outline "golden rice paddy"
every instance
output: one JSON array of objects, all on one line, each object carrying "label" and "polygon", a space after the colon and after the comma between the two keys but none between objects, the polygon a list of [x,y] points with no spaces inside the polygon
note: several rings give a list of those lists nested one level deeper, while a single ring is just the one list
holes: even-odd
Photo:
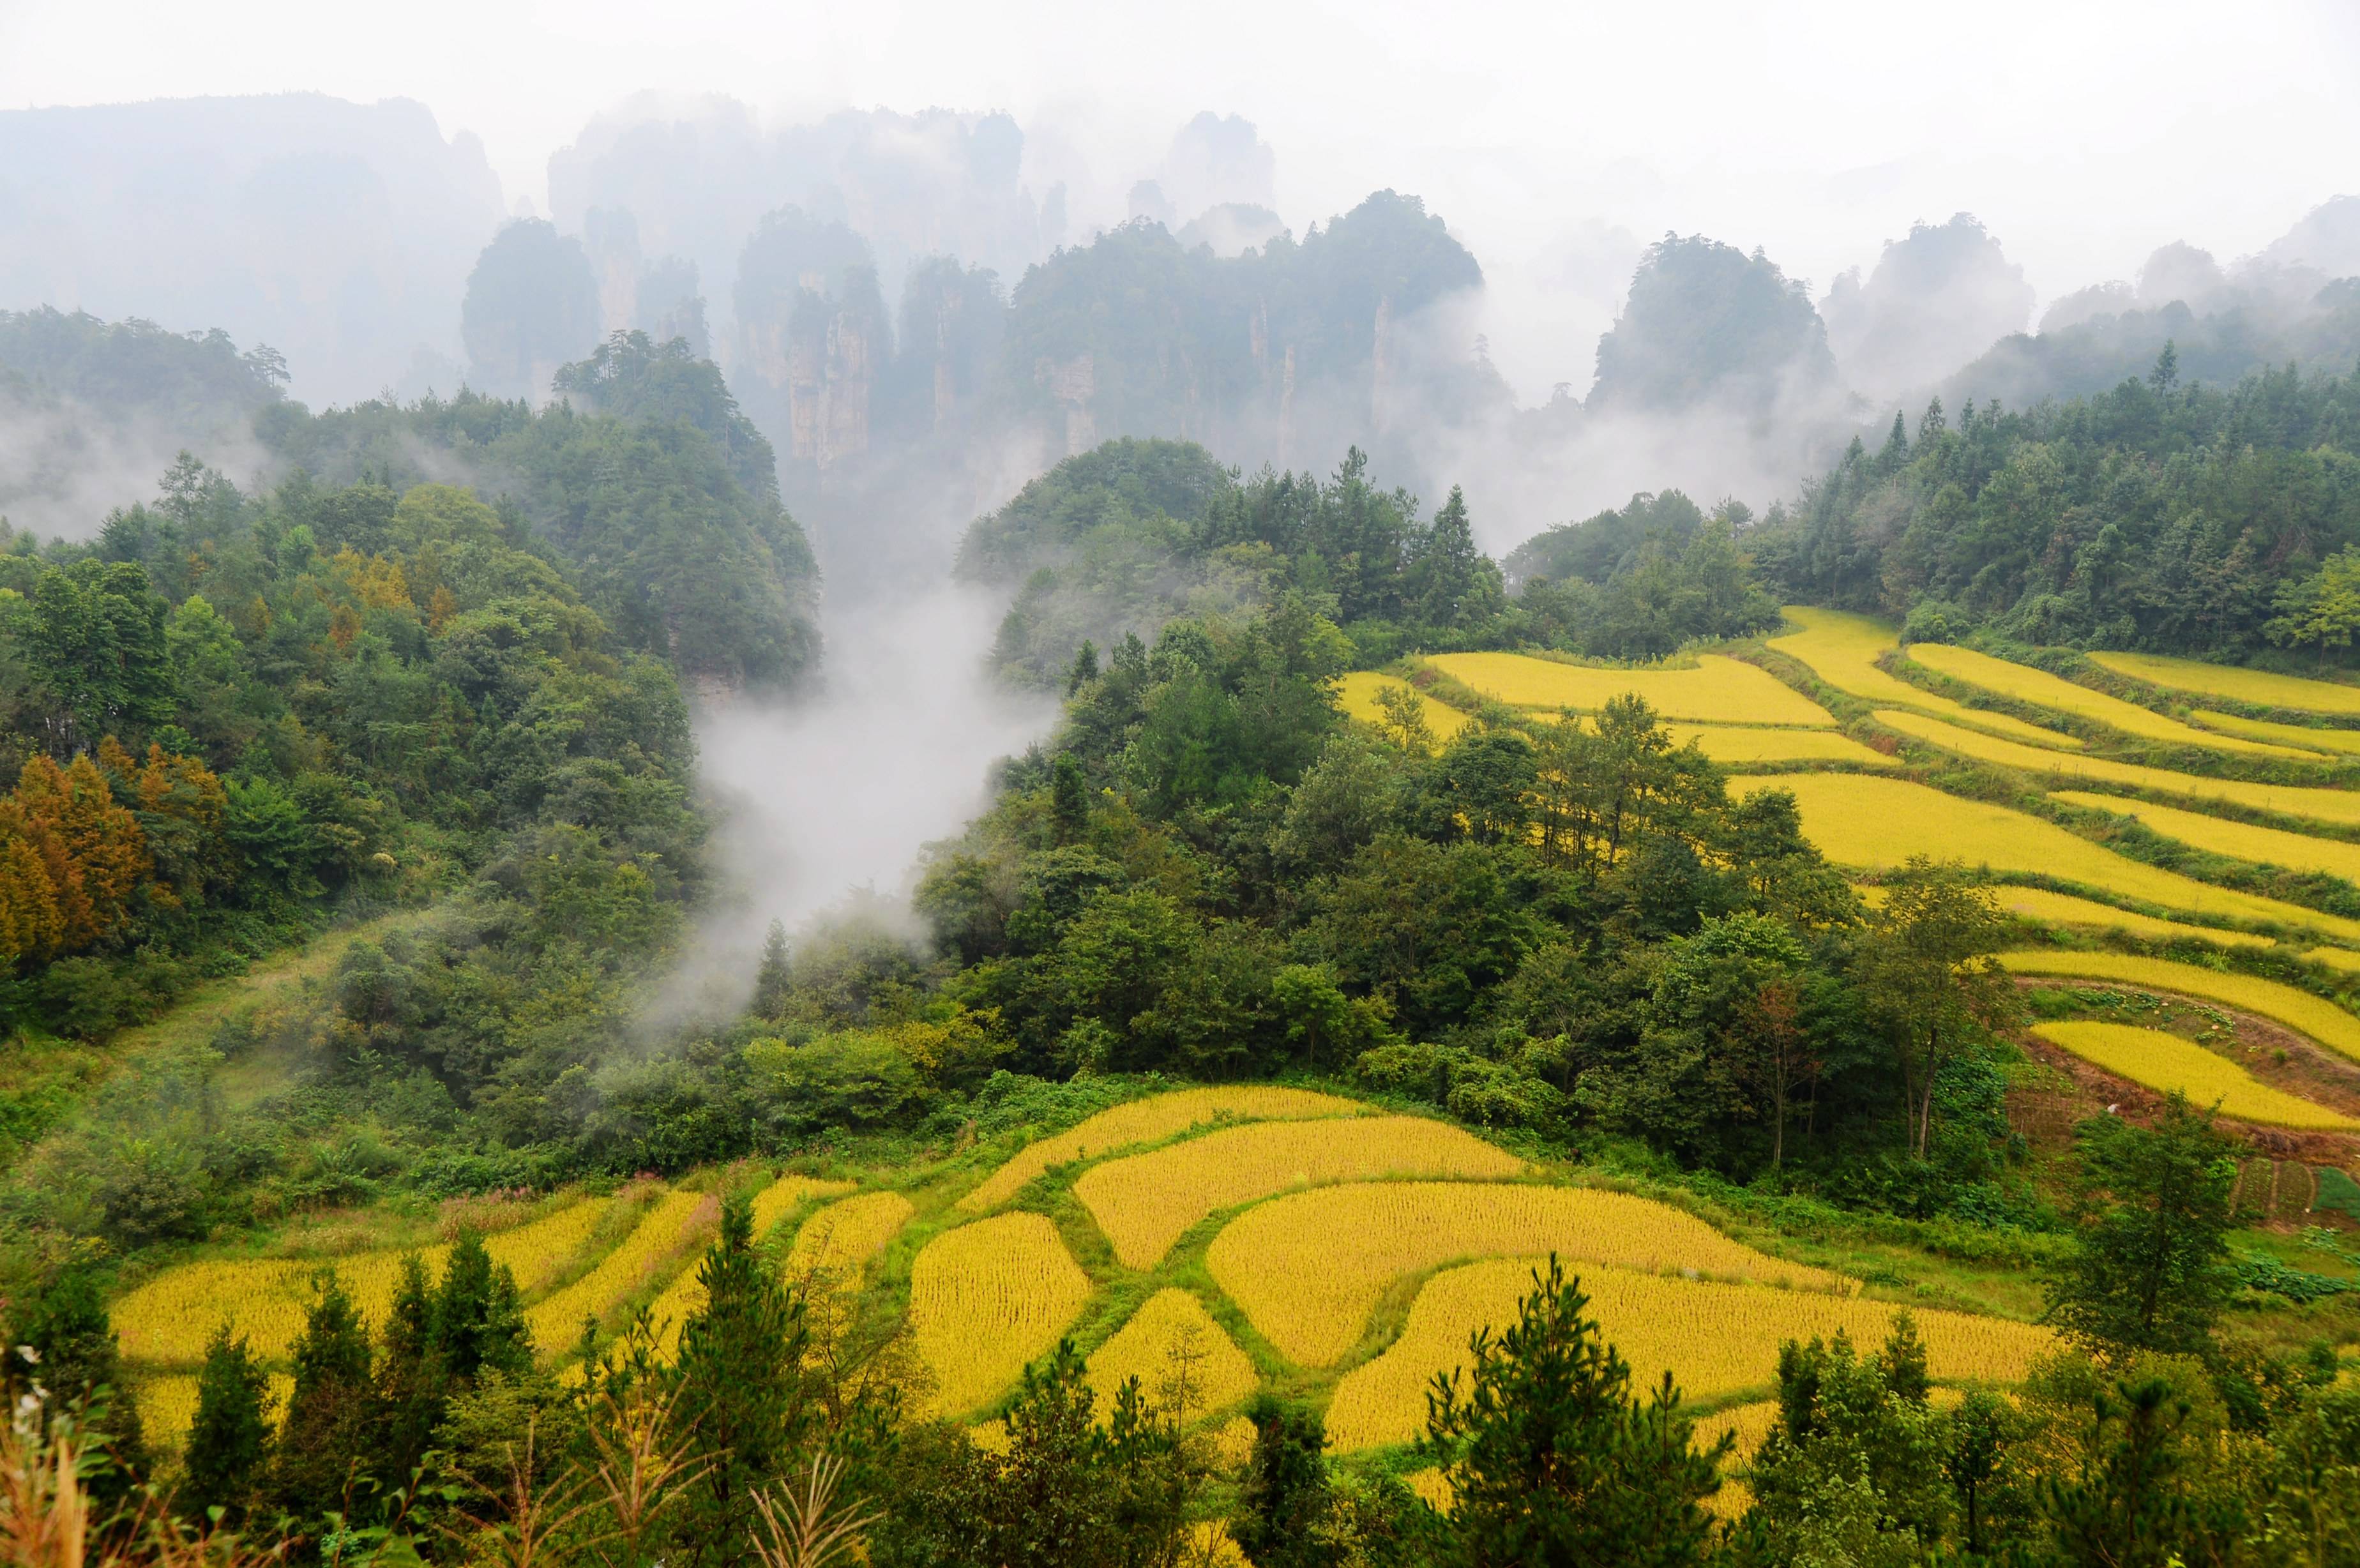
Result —
[{"label": "golden rice paddy", "polygon": [[759,1243],[787,1215],[814,1199],[851,1191],[855,1183],[842,1181],[827,1181],[805,1176],[790,1174],[778,1177],[753,1198],[750,1214],[752,1236]]},{"label": "golden rice paddy", "polygon": [[1377,699],[1380,691],[1398,690],[1415,696],[1425,722],[1438,742],[1448,743],[1473,721],[1471,716],[1425,693],[1401,678],[1372,671],[1353,671],[1341,677],[1338,688],[1338,706],[1347,716],[1360,723],[1382,726],[1391,721]]},{"label": "golden rice paddy", "polygon": [[2360,754],[2360,729],[2302,725],[2249,719],[2236,715],[2200,709],[2191,715],[2201,726],[2249,739],[2342,755]]},{"label": "golden rice paddy", "polygon": [[1830,713],[1756,666],[1719,655],[1700,655],[1695,668],[1621,670],[1579,666],[1510,653],[1478,652],[1435,655],[1425,661],[1471,689],[1515,707],[1594,711],[1614,697],[1635,692],[1665,719],[1747,724],[1833,725]]},{"label": "golden rice paddy", "polygon": [[1322,1188],[1285,1196],[1249,1210],[1219,1232],[1207,1256],[1211,1275],[1271,1345],[1300,1366],[1330,1366],[1350,1353],[1388,1287],[1404,1278],[1457,1259],[1555,1252],[1570,1260],[1848,1292],[1852,1282],[1830,1271],[1787,1262],[1749,1247],[1682,1211],[1641,1197],[1599,1189],[1450,1182],[1390,1182]]},{"label": "golden rice paddy", "polygon": [[624,1240],[581,1278],[526,1310],[527,1331],[543,1358],[556,1358],[574,1347],[586,1320],[601,1319],[625,1300],[646,1289],[698,1240],[718,1216],[719,1202],[709,1194],[676,1190],[665,1193]]},{"label": "golden rice paddy", "polygon": [[1152,1296],[1115,1334],[1087,1358],[1087,1375],[1101,1415],[1111,1410],[1123,1381],[1136,1377],[1145,1397],[1166,1405],[1185,1377],[1186,1399],[1181,1416],[1188,1421],[1231,1405],[1253,1392],[1260,1379],[1255,1367],[1194,1295],[1176,1288],[1167,1288]]},{"label": "golden rice paddy", "polygon": [[1219,1120],[1259,1121],[1305,1119],[1360,1114],[1367,1108],[1354,1100],[1272,1085],[1229,1085],[1176,1091],[1131,1102],[1095,1115],[1066,1131],[1028,1145],[959,1201],[959,1207],[978,1214],[1006,1202],[1031,1181],[1058,1165],[1101,1156],[1125,1147],[1163,1140]]},{"label": "golden rice paddy", "polygon": [[1878,723],[1960,755],[2041,775],[2109,782],[2196,800],[2221,800],[2280,814],[2348,825],[2360,825],[2360,792],[2301,786],[2289,786],[2207,778],[2167,769],[2094,757],[2057,754],[1972,733],[1915,714],[1879,709],[1874,715]]},{"label": "golden rice paddy", "polygon": [[2092,661],[2118,674],[2166,689],[2227,698],[2260,706],[2329,713],[2360,714],[2360,686],[2294,677],[2191,659],[2137,653],[2099,652],[2088,655]]},{"label": "golden rice paddy", "polygon": [[[390,1307],[410,1249],[384,1249],[338,1258],[215,1260],[177,1265],[117,1300],[110,1310],[123,1352],[131,1360],[151,1365],[193,1366],[201,1362],[214,1331],[225,1322],[264,1360],[279,1360],[290,1353],[309,1314],[314,1276],[331,1269],[363,1316],[380,1323]],[[484,1239],[493,1263],[509,1267],[523,1291],[538,1289],[575,1258],[606,1213],[607,1199],[588,1199],[567,1203],[540,1219]],[[431,1276],[439,1273],[450,1253],[447,1243],[415,1249]]]},{"label": "golden rice paddy", "polygon": [[897,1192],[878,1192],[843,1199],[815,1213],[797,1234],[786,1262],[787,1273],[798,1277],[822,1276],[848,1285],[858,1284],[867,1267],[900,1232],[915,1210],[909,1199]]},{"label": "golden rice paddy", "polygon": [[1840,691],[1874,702],[1907,705],[2033,744],[2078,749],[2083,744],[2078,737],[2030,724],[2007,714],[1974,708],[1905,682],[1877,665],[1876,659],[1899,647],[1895,629],[1864,615],[1790,605],[1782,614],[1803,629],[1769,640],[1767,645],[1809,668],[1820,680]]},{"label": "golden rice paddy", "polygon": [[2339,937],[2360,937],[2360,922],[2210,884],[2121,855],[2044,820],[1993,804],[1961,799],[1906,780],[1867,775],[1783,774],[1744,777],[1731,781],[1733,795],[1771,788],[1790,789],[1797,800],[1805,833],[1833,863],[1868,870],[1890,870],[1917,854],[2001,872],[2066,879],[2142,902],[2214,918],[2308,927]]},{"label": "golden rice paddy", "polygon": [[1267,1123],[1224,1128],[1192,1140],[1091,1168],[1073,1186],[1125,1266],[1140,1269],[1153,1267],[1185,1231],[1215,1212],[1301,1186],[1388,1177],[1460,1177],[1497,1179],[1520,1173],[1521,1160],[1449,1124],[1415,1117],[1382,1116],[1319,1123]]},{"label": "golden rice paddy", "polygon": [[2079,791],[2061,791],[2053,798],[2072,805],[2132,818],[2159,834],[2205,851],[2249,862],[2298,871],[2321,873],[2360,883],[2360,844],[2286,832],[2124,797]]},{"label": "golden rice paddy", "polygon": [[2271,939],[2255,933],[2188,924],[2123,909],[2098,901],[2041,888],[2004,885],[1987,889],[1995,902],[2003,909],[2052,924],[2118,931],[2158,941],[2191,937],[2229,946],[2267,947],[2275,945]]},{"label": "golden rice paddy", "polygon": [[1015,1384],[1027,1366],[1054,1348],[1090,1295],[1091,1282],[1065,1248],[1052,1222],[1038,1214],[1011,1213],[984,1219],[936,1236],[917,1256],[911,1278],[910,1324],[916,1347],[934,1379],[933,1411],[948,1415],[971,1409]]},{"label": "golden rice paddy", "polygon": [[2217,1105],[2221,1115],[2234,1119],[2302,1129],[2345,1129],[2360,1127],[2360,1122],[2259,1081],[2234,1063],[2180,1037],[2159,1030],[2098,1021],[2038,1023],[2031,1031],[2105,1072],[2162,1094],[2179,1092],[2196,1106]]},{"label": "golden rice paddy", "polygon": [[2344,1056],[2360,1062],[2360,1019],[2330,1000],[2258,977],[2116,953],[2024,950],[2000,953],[1997,960],[2012,973],[2034,976],[2056,976],[2114,982],[2193,996],[2245,1011],[2284,1025]]},{"label": "golden rice paddy", "polygon": [[1840,733],[1830,730],[1676,724],[1665,725],[1675,746],[1696,744],[1708,758],[1725,765],[1833,761],[1874,768],[1898,767],[1898,760]]},{"label": "golden rice paddy", "polygon": [[[1688,1398],[1706,1399],[1771,1386],[1779,1347],[1784,1341],[1849,1333],[1855,1344],[1878,1345],[1888,1335],[1896,1308],[1885,1303],[1807,1291],[1695,1281],[1592,1265],[1578,1270],[1593,1314],[1644,1387],[1671,1370]],[[1469,1338],[1478,1328],[1513,1323],[1520,1299],[1532,1292],[1535,1259],[1491,1259],[1446,1270],[1430,1280],[1413,1303],[1403,1333],[1392,1348],[1339,1380],[1327,1415],[1328,1434],[1339,1453],[1405,1443],[1424,1434],[1426,1387],[1435,1374],[1465,1367]],[[1934,1378],[1952,1382],[2020,1381],[2031,1361],[2056,1344],[2048,1330],[2012,1321],[1929,1309],[1916,1313]]]},{"label": "golden rice paddy", "polygon": [[2295,749],[2200,730],[2146,708],[2078,684],[2041,670],[1996,658],[1970,648],[1940,644],[1915,644],[1907,650],[1910,660],[1950,678],[2021,701],[2097,722],[2124,733],[2164,743],[2314,761],[2317,757]]}]

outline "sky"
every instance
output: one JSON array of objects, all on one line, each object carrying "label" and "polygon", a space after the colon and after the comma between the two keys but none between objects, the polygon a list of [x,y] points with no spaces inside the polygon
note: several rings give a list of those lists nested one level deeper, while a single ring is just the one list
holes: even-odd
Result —
[{"label": "sky", "polygon": [[[1439,5],[1382,0],[1207,0],[1186,6],[1114,0],[863,0],[859,5],[770,0],[407,0],[400,5],[305,0],[0,0],[0,108],[307,89],[364,101],[410,96],[482,140],[511,198],[546,202],[545,160],[598,111],[642,90],[726,93],[774,118],[803,118],[837,107],[1007,109],[1030,125],[1055,125],[1117,176],[1152,167],[1176,125],[1199,109],[1246,114],[1277,150],[1282,214],[1298,229],[1382,185],[1423,194],[1502,282],[1493,353],[1528,397],[1563,369],[1579,381],[1637,245],[1673,229],[1763,247],[1815,291],[1918,221],[1976,212],[2047,299],[2101,278],[2130,276],[2156,245],[2183,237],[2228,259],[2258,248],[2320,201],[2360,188],[2360,5],[2349,0],[2148,1],[1989,0],[1972,5],[1550,3]],[[1580,308],[1530,310],[1553,294]]]}]

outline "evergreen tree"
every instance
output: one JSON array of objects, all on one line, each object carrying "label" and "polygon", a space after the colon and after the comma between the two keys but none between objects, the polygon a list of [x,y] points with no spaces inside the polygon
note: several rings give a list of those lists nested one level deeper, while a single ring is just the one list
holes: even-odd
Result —
[{"label": "evergreen tree", "polygon": [[2210,1346],[2212,1327],[2234,1286],[2224,1237],[2233,1219],[2228,1198],[2234,1180],[2235,1144],[2213,1129],[2212,1112],[2193,1110],[2176,1091],[2152,1130],[2107,1116],[2083,1124],[2074,1205],[2080,1223],[2076,1248],[2049,1289],[2050,1316],[2078,1338],[2112,1351],[2142,1350],[2196,1355]]},{"label": "evergreen tree", "polygon": [[433,1303],[431,1330],[444,1377],[458,1383],[472,1384],[486,1370],[519,1376],[531,1367],[532,1350],[512,1272],[504,1265],[494,1266],[479,1235],[465,1230],[454,1245]]},{"label": "evergreen tree", "polygon": [[1517,1323],[1495,1339],[1487,1328],[1472,1336],[1469,1370],[1437,1377],[1429,1396],[1427,1448],[1441,1461],[1458,1499],[1451,1518],[1459,1561],[1473,1568],[1571,1568],[1610,1563],[1652,1568],[1702,1563],[1709,1552],[1713,1526],[1700,1501],[1718,1488],[1717,1466],[1729,1440],[1704,1453],[1691,1448],[1693,1421],[1679,1411],[1679,1395],[1669,1376],[1644,1400],[1632,1393],[1630,1367],[1585,1312],[1590,1301],[1553,1255],[1519,1306]]},{"label": "evergreen tree", "polygon": [[1230,1524],[1231,1535],[1256,1568],[1325,1568],[1342,1557],[1328,1527],[1335,1500],[1323,1453],[1327,1442],[1322,1422],[1316,1415],[1290,1408],[1267,1394],[1258,1397],[1247,1413],[1255,1430],[1254,1445],[1240,1491],[1239,1512]]},{"label": "evergreen tree", "polygon": [[31,1296],[10,1324],[10,1345],[32,1351],[29,1367],[19,1350],[9,1361],[19,1383],[37,1381],[49,1391],[51,1410],[80,1411],[81,1424],[104,1435],[112,1465],[96,1479],[94,1488],[103,1498],[119,1498],[146,1469],[147,1457],[139,1413],[122,1367],[119,1348],[97,1279],[85,1269],[70,1268],[59,1273]]},{"label": "evergreen tree", "polygon": [[414,1253],[403,1258],[401,1275],[385,1324],[376,1378],[382,1417],[376,1434],[378,1449],[371,1467],[374,1473],[394,1480],[406,1479],[422,1460],[442,1414],[446,1375],[435,1338],[435,1295],[420,1258]]},{"label": "evergreen tree", "polygon": [[368,1328],[333,1273],[323,1274],[295,1350],[294,1386],[276,1447],[269,1486],[271,1500],[279,1510],[300,1520],[315,1520],[331,1512],[349,1514],[361,1506],[375,1478],[370,1466],[382,1422],[380,1400],[373,1381]]},{"label": "evergreen tree", "polygon": [[803,1301],[784,1289],[775,1269],[754,1250],[750,1206],[735,1197],[724,1205],[719,1236],[699,1267],[705,1303],[683,1326],[676,1369],[679,1418],[694,1430],[689,1464],[704,1472],[690,1499],[672,1519],[681,1559],[702,1565],[741,1563],[752,1556],[756,1489],[790,1472],[813,1434],[816,1415],[803,1382],[810,1338]]},{"label": "evergreen tree", "polygon": [[769,924],[756,981],[755,994],[750,1006],[755,1015],[775,1019],[783,1009],[790,992],[792,977],[785,929],[781,920],[774,919]]},{"label": "evergreen tree", "polygon": [[1431,627],[1455,627],[1491,608],[1480,592],[1485,569],[1491,564],[1476,545],[1462,490],[1454,485],[1443,507],[1437,512],[1422,544],[1416,562],[1420,597],[1415,611],[1420,622]]},{"label": "evergreen tree", "polygon": [[1087,828],[1088,800],[1086,778],[1080,762],[1070,751],[1059,753],[1052,767],[1052,820],[1059,844],[1073,843]]},{"label": "evergreen tree", "polygon": [[1085,638],[1076,652],[1067,675],[1065,694],[1070,699],[1098,676],[1099,669],[1096,647],[1091,640]]},{"label": "evergreen tree", "polygon": [[226,1323],[215,1333],[199,1376],[197,1412],[184,1449],[184,1475],[176,1501],[183,1516],[193,1521],[204,1519],[212,1509],[220,1508],[222,1524],[234,1528],[242,1522],[268,1465],[271,1443],[268,1374],[243,1336],[233,1338]]}]

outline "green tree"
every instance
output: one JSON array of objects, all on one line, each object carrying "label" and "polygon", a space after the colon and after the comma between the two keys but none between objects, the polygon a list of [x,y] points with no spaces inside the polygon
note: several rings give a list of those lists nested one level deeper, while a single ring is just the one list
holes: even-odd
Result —
[{"label": "green tree", "polygon": [[784,922],[775,918],[769,923],[758,968],[750,1010],[764,1018],[776,1019],[782,1015],[792,992],[792,977]]},{"label": "green tree", "polygon": [[1327,1568],[1344,1560],[1329,1524],[1336,1499],[1324,1454],[1327,1441],[1320,1419],[1265,1394],[1258,1397],[1246,1413],[1254,1429],[1254,1443],[1240,1488],[1239,1511],[1230,1522],[1230,1533],[1255,1568]]},{"label": "green tree", "polygon": [[2278,646],[2317,648],[2323,669],[2331,649],[2349,648],[2360,628],[2360,549],[2347,549],[2328,557],[2311,575],[2279,586],[2275,597],[2276,616],[2264,625],[2263,634]]},{"label": "green tree", "polygon": [[195,1521],[219,1508],[224,1526],[240,1526],[268,1465],[272,1436],[268,1372],[242,1335],[234,1339],[225,1323],[214,1334],[199,1375],[197,1412],[185,1445],[183,1478],[174,1500],[184,1517]]},{"label": "green tree", "polygon": [[372,1356],[367,1326],[332,1270],[319,1278],[304,1329],[294,1348],[294,1385],[275,1448],[268,1490],[274,1508],[309,1524],[334,1512],[355,1519],[380,1478],[369,1471],[383,1423],[381,1400],[372,1377]]},{"label": "green tree", "polygon": [[2152,1129],[2112,1116],[2092,1118],[2081,1126],[2073,1205],[2078,1225],[2073,1251],[2049,1289],[2050,1317],[2074,1335],[2111,1353],[2139,1350],[2193,1355],[2209,1347],[2215,1322],[2234,1286],[2224,1236],[2234,1222],[2229,1202],[2235,1173],[2235,1145],[2213,1128],[2212,1112],[2194,1110],[2175,1092]]},{"label": "green tree", "polygon": [[1896,878],[1863,947],[1863,986],[1891,1045],[1905,1101],[1911,1150],[1922,1160],[1929,1151],[1935,1110],[1935,1084],[1946,1067],[1961,1058],[1977,1038],[2012,1018],[2016,999],[2013,984],[1992,958],[2006,941],[2006,921],[1989,894],[1971,884],[1960,869],[1913,856]]},{"label": "green tree", "polygon": [[702,1472],[689,1501],[671,1519],[679,1556],[697,1564],[743,1563],[752,1556],[758,1490],[791,1470],[811,1443],[816,1421],[805,1380],[810,1335],[803,1300],[754,1248],[750,1206],[744,1198],[731,1198],[723,1207],[719,1235],[698,1268],[705,1304],[683,1326],[676,1372],[679,1416],[691,1432],[690,1464]]},{"label": "green tree", "polygon": [[1670,1375],[1644,1399],[1632,1393],[1630,1367],[1586,1312],[1589,1301],[1553,1255],[1519,1306],[1517,1322],[1495,1340],[1487,1328],[1471,1337],[1468,1370],[1437,1377],[1429,1396],[1427,1448],[1441,1462],[1457,1499],[1451,1519],[1459,1560],[1475,1568],[1538,1568],[1612,1563],[1648,1568],[1702,1563],[1710,1552],[1713,1525],[1700,1503],[1719,1487],[1717,1467],[1730,1440],[1699,1453]]},{"label": "green tree", "polygon": [[40,1285],[10,1314],[8,1345],[21,1348],[9,1358],[19,1393],[25,1381],[38,1381],[52,1396],[49,1409],[75,1412],[82,1426],[103,1435],[113,1465],[98,1485],[101,1496],[118,1499],[146,1470],[147,1455],[143,1428],[98,1279],[88,1269],[68,1267]]}]

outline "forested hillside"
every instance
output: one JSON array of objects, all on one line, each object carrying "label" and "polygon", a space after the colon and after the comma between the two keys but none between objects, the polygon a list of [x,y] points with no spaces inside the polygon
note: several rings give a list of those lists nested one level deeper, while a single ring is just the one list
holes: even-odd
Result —
[{"label": "forested hillside", "polygon": [[[2219,387],[2186,381],[2169,350],[2147,376],[2087,397],[2027,408],[1930,404],[1912,429],[1900,414],[1875,450],[1856,440],[1839,465],[1770,514],[1748,539],[1765,578],[1792,598],[1906,617],[1935,636],[1959,636],[1979,626],[2024,643],[2157,649],[2234,659],[2316,642],[2302,617],[2310,577],[2360,538],[2360,376],[2308,375],[2290,366]],[[2327,632],[2322,656],[2349,647],[2349,633]]]}]

